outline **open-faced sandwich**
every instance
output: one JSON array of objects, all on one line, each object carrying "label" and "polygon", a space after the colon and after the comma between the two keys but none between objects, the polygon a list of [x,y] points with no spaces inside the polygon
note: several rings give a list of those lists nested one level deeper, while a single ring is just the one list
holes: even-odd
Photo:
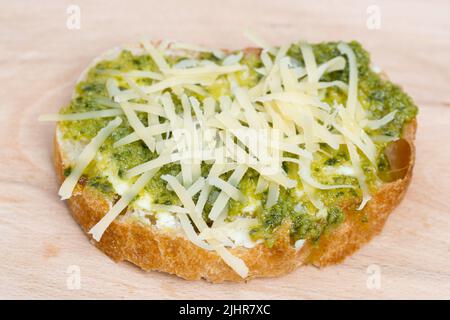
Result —
[{"label": "open-faced sandwich", "polygon": [[206,279],[213,282],[238,281],[259,277],[279,276],[305,264],[320,266],[340,262],[381,230],[389,214],[400,201],[410,181],[414,159],[414,139],[417,108],[411,99],[372,65],[368,54],[358,42],[309,44],[303,42],[274,47],[253,36],[258,47],[235,51],[217,50],[171,41],[154,42],[146,41],[113,49],[98,57],[81,75],[70,103],[57,114],[43,116],[42,120],[58,121],[55,138],[55,166],[62,183],[59,194],[68,204],[74,217],[96,246],[116,261],[127,260],[146,270],[156,270],[174,274],[186,279]]}]

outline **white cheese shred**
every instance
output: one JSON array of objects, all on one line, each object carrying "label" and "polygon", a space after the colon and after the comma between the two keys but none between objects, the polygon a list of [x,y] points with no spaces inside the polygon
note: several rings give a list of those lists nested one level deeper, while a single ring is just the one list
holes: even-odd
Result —
[{"label": "white cheese shred", "polygon": [[274,53],[275,53],[275,49],[270,46],[264,39],[251,30],[247,29],[244,33],[244,36],[259,48],[262,48],[269,52]]},{"label": "white cheese shred", "polygon": [[147,172],[140,176],[137,180],[122,196],[110,209],[106,214],[94,227],[89,230],[89,234],[91,234],[96,241],[100,241],[104,233],[109,226],[116,218],[128,205],[145,186],[154,175],[158,171],[156,170],[147,171]]},{"label": "white cheese shred", "polygon": [[346,55],[348,59],[349,63],[349,86],[347,102],[347,108],[349,111],[350,115],[354,116],[356,111],[357,98],[358,78],[358,72],[355,54],[351,48],[345,43],[339,43],[338,48],[340,52]]},{"label": "white cheese shred", "polygon": [[347,146],[350,157],[353,167],[356,176],[363,194],[362,202],[358,208],[358,210],[362,210],[365,206],[367,202],[371,199],[370,191],[366,182],[366,179],[363,171],[361,166],[360,157],[355,147],[352,142],[348,141],[346,141]]},{"label": "white cheese shred", "polygon": [[[187,191],[178,181],[175,177],[168,175],[164,175],[160,177],[169,184],[180,199],[184,206],[189,210],[191,218],[197,228],[200,232],[209,229],[201,216],[197,211],[194,203]],[[226,264],[239,274],[242,278],[246,278],[248,274],[248,269],[243,260],[231,254],[219,241],[213,239],[208,241],[216,252],[220,255]],[[210,248],[202,242],[194,231],[186,215],[185,217],[182,213],[177,214],[181,220],[183,228],[193,243],[202,247]]]},{"label": "white cheese shred", "polygon": [[122,102],[121,105],[122,109],[125,114],[130,125],[132,127],[139,138],[144,141],[147,146],[152,152],[154,151],[156,146],[154,138],[148,135],[145,127],[139,119],[134,110],[132,110],[127,102]]},{"label": "white cheese shred", "polygon": [[141,42],[143,46],[147,51],[150,55],[158,67],[163,73],[167,72],[170,68],[168,64],[164,58],[160,53],[152,44],[150,41],[143,41]]},{"label": "white cheese shred", "polygon": [[395,117],[395,115],[397,112],[397,110],[395,110],[391,112],[387,114],[387,115],[380,119],[374,120],[367,120],[367,122],[366,127],[370,129],[375,130],[387,124],[392,121]]},{"label": "white cheese shred", "polygon": [[189,210],[189,215],[192,220],[197,228],[200,231],[208,227],[206,223],[203,219],[201,213],[197,212],[195,204],[188,192],[180,183],[174,176],[168,175],[162,175],[161,178],[167,182],[183,204],[184,207]]},{"label": "white cheese shred", "polygon": [[75,187],[84,170],[95,157],[97,151],[112,132],[116,128],[122,123],[122,119],[118,117],[108,123],[105,127],[100,130],[97,134],[85,147],[81,153],[76,160],[75,165],[70,174],[64,181],[60,188],[58,193],[62,200],[70,198]]},{"label": "white cheese shred", "polygon": [[177,215],[179,219],[184,232],[185,232],[188,239],[194,244],[201,248],[208,250],[212,250],[211,246],[202,240],[200,238],[193,227],[190,221],[188,216],[184,213],[177,213]]},{"label": "white cheese shred", "polygon": [[279,185],[273,182],[269,184],[269,189],[266,204],[266,208],[270,208],[275,204],[278,202],[279,194]]},{"label": "white cheese shred", "polygon": [[[218,218],[220,214],[227,204],[230,198],[230,197],[226,192],[222,191],[219,195],[211,210],[209,214],[209,218],[214,221]],[[246,165],[241,165],[236,168],[236,169],[232,174],[228,180],[228,183],[235,187],[239,184],[240,181],[243,177],[248,168]]]},{"label": "white cheese shred", "polygon": [[52,114],[42,115],[37,119],[40,121],[72,121],[92,119],[98,118],[111,117],[117,116],[123,114],[122,110],[118,109],[106,109],[108,110],[93,111],[80,113],[66,114]]},{"label": "white cheese shred", "polygon": [[226,248],[222,245],[217,244],[214,248],[227,265],[231,267],[238,275],[245,279],[248,276],[249,270],[247,266],[243,260],[229,252]]},{"label": "white cheese shred", "polygon": [[230,183],[221,179],[217,177],[213,177],[207,181],[214,186],[225,192],[228,196],[232,198],[233,200],[242,202],[245,201],[245,197],[239,189],[238,189]]}]

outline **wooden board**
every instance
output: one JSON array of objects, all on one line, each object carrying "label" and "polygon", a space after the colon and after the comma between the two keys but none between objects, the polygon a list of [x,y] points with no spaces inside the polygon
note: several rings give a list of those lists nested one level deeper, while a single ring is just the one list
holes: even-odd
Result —
[{"label": "wooden board", "polygon": [[[261,299],[358,298],[450,298],[450,134],[450,70],[449,66],[450,38],[450,1],[376,1],[381,13],[381,29],[368,29],[367,24],[367,10],[372,1],[328,1],[317,3],[310,1],[172,1],[78,1],[11,1],[2,3],[0,13],[0,160],[0,298],[186,298],[190,299],[213,298]],[[69,101],[72,88],[79,74],[92,58],[107,49],[121,43],[135,41],[142,35],[155,39],[175,39],[214,47],[239,48],[250,44],[241,34],[246,27],[251,27],[275,45],[303,39],[311,41],[353,39],[361,41],[372,54],[373,60],[408,91],[420,106],[419,125],[417,140],[417,161],[413,181],[405,199],[390,218],[382,234],[340,265],[320,270],[307,266],[281,278],[256,280],[243,284],[212,285],[203,281],[189,282],[157,272],[145,273],[126,263],[116,264],[90,244],[57,195],[57,185],[51,159],[51,143],[54,126],[37,122],[38,115],[56,111]],[[81,29],[69,30],[66,25],[68,4],[76,2],[81,7]],[[80,289],[69,285],[78,267],[80,272]],[[380,274],[379,289],[369,276],[378,270]]]}]

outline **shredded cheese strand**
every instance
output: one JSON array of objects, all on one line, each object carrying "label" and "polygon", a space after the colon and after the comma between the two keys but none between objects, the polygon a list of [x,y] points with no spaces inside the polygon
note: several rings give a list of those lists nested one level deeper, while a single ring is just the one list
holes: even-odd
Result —
[{"label": "shredded cheese strand", "polygon": [[166,73],[170,68],[168,64],[164,58],[152,44],[150,41],[142,41],[141,43],[145,49],[150,55],[160,70],[161,72]]},{"label": "shredded cheese strand", "polygon": [[[220,214],[227,204],[230,197],[226,192],[222,191],[219,195],[211,210],[209,214],[209,218],[213,221],[217,219]],[[248,168],[248,167],[244,165],[239,165],[230,177],[227,182],[231,185],[235,187],[239,184],[240,181],[243,177]]]},{"label": "shredded cheese strand", "polygon": [[132,110],[127,102],[122,102],[121,105],[122,109],[125,114],[130,125],[138,136],[147,146],[152,152],[155,150],[155,142],[154,138],[148,135],[147,134],[145,126],[142,123],[134,111],[135,110]]},{"label": "shredded cheese strand", "polygon": [[353,167],[355,173],[362,191],[363,196],[362,201],[359,207],[358,206],[358,210],[362,210],[365,206],[367,202],[371,199],[370,191],[366,182],[366,179],[363,171],[361,168],[360,158],[356,149],[354,145],[351,141],[347,140],[346,139],[346,143],[347,147]]},{"label": "shredded cheese strand", "polygon": [[378,129],[383,126],[387,124],[393,120],[394,119],[397,112],[397,110],[395,110],[389,113],[385,116],[383,118],[375,120],[367,120],[365,126],[370,129],[374,130]]},{"label": "shredded cheese strand", "polygon": [[94,158],[97,151],[103,143],[109,136],[115,128],[116,128],[122,123],[122,119],[118,117],[108,123],[105,127],[100,130],[97,134],[85,147],[79,156],[77,157],[75,166],[72,170],[70,174],[64,181],[60,188],[58,193],[62,200],[69,199],[71,196],[74,189],[85,169]]},{"label": "shredded cheese strand", "polygon": [[349,87],[347,101],[347,109],[349,110],[349,114],[354,117],[355,116],[357,100],[358,75],[356,59],[355,55],[353,51],[347,44],[343,43],[339,43],[338,48],[343,55],[344,53],[347,57],[349,62]]},{"label": "shredded cheese strand", "polygon": [[117,116],[123,114],[122,110],[118,109],[109,109],[105,110],[77,113],[69,114],[52,114],[42,115],[37,119],[40,121],[72,121],[92,119],[98,118],[111,117]]},{"label": "shredded cheese strand", "polygon": [[234,200],[242,202],[245,201],[245,196],[234,186],[232,184],[217,177],[211,177],[213,178],[209,179],[209,184],[210,184],[216,187],[224,192],[230,197]]},{"label": "shredded cheese strand", "polygon": [[140,176],[137,180],[122,196],[110,209],[106,214],[94,227],[89,230],[89,234],[91,234],[96,241],[100,241],[105,231],[116,218],[128,205],[145,186],[147,184],[157,171],[156,169],[147,172]]}]

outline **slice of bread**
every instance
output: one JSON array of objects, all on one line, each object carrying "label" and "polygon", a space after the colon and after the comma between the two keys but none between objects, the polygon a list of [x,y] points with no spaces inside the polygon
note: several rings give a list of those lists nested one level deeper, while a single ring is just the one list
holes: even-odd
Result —
[{"label": "slice of bread", "polygon": [[[244,280],[225,263],[217,253],[200,248],[188,240],[181,229],[177,232],[164,232],[151,225],[146,225],[118,217],[108,228],[99,242],[91,241],[115,261],[129,261],[145,270],[157,270],[173,274],[186,279],[205,279],[212,282],[241,281],[259,277],[272,277],[281,275],[291,271],[300,265],[311,264],[320,267],[340,262],[381,231],[387,218],[403,197],[411,179],[414,162],[414,140],[417,121],[413,120],[404,127],[402,138],[394,142],[387,148],[386,153],[391,165],[391,169],[397,173],[394,180],[385,183],[361,211],[356,211],[352,205],[344,206],[345,221],[334,228],[327,231],[315,242],[308,240],[300,250],[296,250],[290,238],[288,221],[278,231],[278,241],[270,248],[261,243],[252,248],[239,247],[230,249],[231,253],[244,261],[249,269],[249,276]],[[101,193],[80,179],[68,203],[71,213],[86,233],[104,216],[111,206],[111,202]],[[64,164],[68,162],[69,154],[74,147],[62,140],[57,127],[54,143],[54,157],[56,170],[60,180],[64,181]],[[123,48],[139,53],[140,47],[133,45],[114,49],[99,57],[82,74],[79,81],[85,79],[87,70],[101,60],[114,58]],[[259,49],[246,49],[247,53]]]}]

